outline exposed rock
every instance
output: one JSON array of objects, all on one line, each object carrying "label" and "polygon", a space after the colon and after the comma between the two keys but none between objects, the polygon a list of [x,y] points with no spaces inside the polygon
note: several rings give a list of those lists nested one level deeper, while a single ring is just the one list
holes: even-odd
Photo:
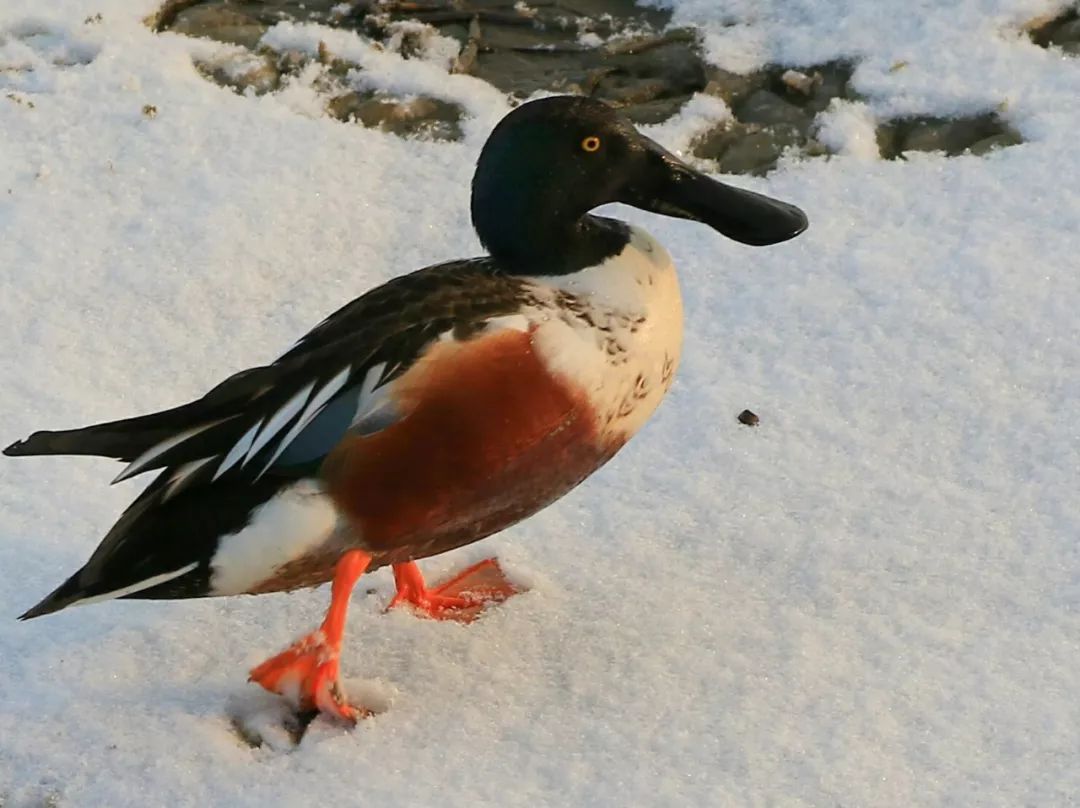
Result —
[{"label": "exposed rock", "polygon": [[645,103],[638,103],[621,111],[634,123],[640,125],[648,125],[661,123],[676,114],[685,103],[689,100],[690,96],[686,95],[660,99]]},{"label": "exposed rock", "polygon": [[1011,130],[1004,133],[988,137],[978,141],[971,145],[967,150],[971,154],[977,156],[983,156],[993,151],[1020,144],[1024,141],[1017,132]]},{"label": "exposed rock", "polygon": [[760,71],[750,74],[737,74],[720,68],[710,67],[706,70],[707,82],[705,93],[721,98],[731,109],[740,104],[754,92],[767,86],[769,82],[769,75],[764,71]]},{"label": "exposed rock", "polygon": [[1041,17],[1031,21],[1026,27],[1029,35],[1033,42],[1041,47],[1058,47],[1068,55],[1077,55],[1076,43],[1080,43],[1080,6],[1054,17]]},{"label": "exposed rock", "polygon": [[742,424],[748,426],[757,426],[760,422],[760,418],[750,410],[746,409],[737,415],[737,420]]},{"label": "exposed rock", "polygon": [[[458,105],[431,98],[403,99],[356,89],[358,65],[337,58],[321,45],[317,57],[298,51],[273,52],[258,46],[267,28],[283,19],[348,28],[409,59],[434,55],[452,72],[469,74],[520,98],[541,91],[584,94],[612,102],[637,124],[655,124],[669,119],[698,91],[724,99],[735,118],[696,139],[690,149],[725,172],[762,174],[772,169],[786,150],[810,157],[828,152],[812,135],[814,119],[834,98],[857,99],[851,83],[854,66],[845,60],[807,66],[773,66],[744,76],[704,64],[697,30],[665,30],[671,12],[637,5],[632,0],[385,0],[168,0],[147,22],[156,28],[238,44],[256,53],[197,66],[209,79],[241,93],[263,94],[280,89],[283,78],[301,74],[326,101],[331,116],[407,136],[447,139],[460,138],[462,110]],[[911,149],[980,154],[1020,142],[1020,136],[992,114],[960,119],[915,118],[884,123],[877,131],[882,155],[892,159]],[[1031,38],[1069,53],[1080,51],[1080,20],[1071,12],[1031,28]],[[456,57],[445,36],[462,46]]]},{"label": "exposed rock", "polygon": [[424,97],[407,100],[398,100],[368,92],[350,92],[331,99],[328,105],[329,114],[341,121],[355,121],[371,128],[376,128],[402,136],[418,136],[436,140],[455,140],[461,137],[460,121],[463,112],[460,106],[441,100]]},{"label": "exposed rock", "polygon": [[804,132],[809,129],[812,118],[796,105],[789,102],[769,90],[757,90],[733,111],[741,122],[766,125],[775,124],[788,124]]},{"label": "exposed rock", "polygon": [[716,161],[721,172],[762,175],[773,169],[786,149],[801,147],[807,142],[802,132],[796,126],[781,123],[764,126],[733,121],[701,138],[691,147],[692,153],[699,157]]},{"label": "exposed rock", "polygon": [[1060,46],[1070,43],[1080,42],[1080,19],[1074,19],[1057,27],[1049,37],[1049,42],[1051,45]]},{"label": "exposed rock", "polygon": [[719,160],[728,149],[751,133],[759,131],[759,127],[747,125],[736,120],[732,120],[724,123],[698,138],[691,146],[691,152],[697,157],[708,160]]},{"label": "exposed rock", "polygon": [[199,71],[216,83],[234,90],[242,94],[250,90],[254,95],[261,95],[278,89],[281,81],[276,59],[269,55],[226,60],[213,63],[197,62],[196,66]]},{"label": "exposed rock", "polygon": [[789,69],[784,72],[779,78],[788,89],[808,97],[813,94],[815,88],[821,80],[820,73],[812,76],[797,70]]},{"label": "exposed rock", "polygon": [[813,114],[823,112],[829,105],[833,98],[842,98],[850,100],[858,99],[858,94],[851,88],[850,81],[854,68],[849,62],[831,62],[819,66],[813,69],[813,75],[815,79],[815,86],[804,108]]},{"label": "exposed rock", "polygon": [[883,157],[893,159],[908,151],[939,151],[951,156],[959,155],[985,140],[1000,138],[980,148],[988,149],[1021,143],[1019,134],[1002,121],[996,114],[988,113],[982,115],[953,119],[926,117],[902,119],[888,122],[878,129],[878,145]]},{"label": "exposed rock", "polygon": [[189,36],[209,38],[254,49],[269,27],[252,17],[222,5],[196,5],[177,12],[169,30]]}]

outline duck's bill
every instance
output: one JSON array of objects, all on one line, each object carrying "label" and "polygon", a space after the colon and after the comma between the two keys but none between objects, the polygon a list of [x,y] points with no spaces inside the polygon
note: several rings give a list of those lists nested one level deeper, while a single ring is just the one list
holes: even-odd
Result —
[{"label": "duck's bill", "polygon": [[640,178],[621,201],[655,213],[702,222],[732,239],[752,246],[765,246],[786,241],[802,233],[808,226],[807,216],[798,207],[754,192],[727,185],[693,169],[652,141],[647,141],[645,177]]}]

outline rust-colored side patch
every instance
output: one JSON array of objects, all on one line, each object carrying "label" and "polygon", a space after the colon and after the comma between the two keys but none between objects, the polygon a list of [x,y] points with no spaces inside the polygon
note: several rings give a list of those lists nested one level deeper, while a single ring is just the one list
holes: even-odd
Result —
[{"label": "rust-colored side patch", "polygon": [[365,547],[375,556],[373,566],[436,554],[479,539],[513,524],[563,495],[601,465],[620,447],[601,444],[594,413],[583,395],[554,380],[534,352],[530,334],[509,329],[463,343],[439,343],[394,386],[394,395],[409,415],[381,432],[348,438],[327,458],[322,471],[329,493],[351,520]]}]

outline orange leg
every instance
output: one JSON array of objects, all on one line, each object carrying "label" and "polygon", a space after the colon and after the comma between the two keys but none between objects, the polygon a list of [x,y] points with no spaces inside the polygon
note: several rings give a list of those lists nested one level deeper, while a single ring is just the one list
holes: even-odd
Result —
[{"label": "orange leg", "polygon": [[387,609],[407,604],[421,614],[432,619],[453,620],[461,622],[472,622],[487,603],[502,601],[519,591],[505,577],[495,559],[486,559],[471,567],[449,580],[431,589],[427,588],[422,574],[417,564],[411,561],[392,565],[397,591]]},{"label": "orange leg", "polygon": [[339,682],[339,657],[351,592],[356,582],[370,564],[372,558],[362,551],[354,550],[347,553],[338,561],[332,585],[331,603],[324,620],[319,629],[298,641],[283,652],[251,670],[248,680],[256,682],[269,691],[280,694],[291,700],[301,709],[316,709],[325,714],[348,721],[354,721],[362,715],[347,702]]}]

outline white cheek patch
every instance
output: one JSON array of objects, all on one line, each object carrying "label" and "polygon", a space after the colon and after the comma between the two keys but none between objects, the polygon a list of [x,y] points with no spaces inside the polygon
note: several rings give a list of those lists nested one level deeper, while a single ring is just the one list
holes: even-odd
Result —
[{"label": "white cheek patch", "polygon": [[331,499],[315,481],[304,480],[284,489],[253,511],[247,525],[238,531],[220,538],[217,549],[211,560],[211,593],[215,595],[242,594],[269,579],[281,566],[300,558],[324,545],[333,535],[338,524],[338,514]]}]

